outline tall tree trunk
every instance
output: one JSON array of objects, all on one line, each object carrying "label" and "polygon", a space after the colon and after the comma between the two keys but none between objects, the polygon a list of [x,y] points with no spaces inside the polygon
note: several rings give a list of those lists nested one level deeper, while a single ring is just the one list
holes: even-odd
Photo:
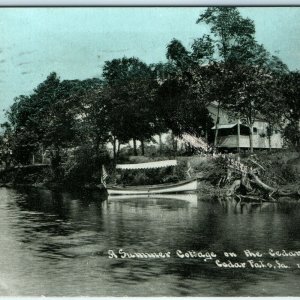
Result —
[{"label": "tall tree trunk", "polygon": [[144,140],[143,139],[140,140],[141,142],[142,157],[143,156],[145,155],[144,143]]},{"label": "tall tree trunk", "polygon": [[173,131],[171,137],[172,135],[172,143],[174,156],[176,156],[177,152],[177,141],[173,133]]},{"label": "tall tree trunk", "polygon": [[119,157],[120,149],[121,144],[119,140],[118,141],[117,153],[117,157]]},{"label": "tall tree trunk", "polygon": [[237,152],[240,153],[240,118],[238,118],[237,127]]},{"label": "tall tree trunk", "polygon": [[249,139],[250,149],[250,153],[253,153],[253,126],[255,119],[253,112],[252,103],[252,101],[250,101],[249,114],[248,121],[250,132]]},{"label": "tall tree trunk", "polygon": [[56,180],[60,179],[60,175],[61,175],[59,168],[61,163],[61,159],[60,150],[59,146],[55,146],[54,148],[55,149],[51,151],[51,166],[54,174],[55,180]]},{"label": "tall tree trunk", "polygon": [[162,153],[162,137],[160,132],[159,134],[159,150],[160,156]]},{"label": "tall tree trunk", "polygon": [[249,128],[250,130],[249,140],[250,146],[250,153],[253,153],[253,124],[250,124]]},{"label": "tall tree trunk", "polygon": [[134,152],[134,156],[137,156],[138,155],[137,151],[137,147],[136,140],[137,139],[133,138],[133,144]]},{"label": "tall tree trunk", "polygon": [[115,163],[116,161],[116,138],[114,135],[113,140],[113,157]]},{"label": "tall tree trunk", "polygon": [[46,151],[44,151],[44,148],[42,144],[41,147],[41,163],[44,164],[45,156],[46,155]]},{"label": "tall tree trunk", "polygon": [[97,161],[99,158],[99,154],[100,140],[98,137],[95,142],[95,151],[94,149],[96,156]]},{"label": "tall tree trunk", "polygon": [[271,135],[268,136],[269,144],[269,151],[270,153],[272,148],[271,139]]},{"label": "tall tree trunk", "polygon": [[272,128],[270,123],[269,122],[269,126],[267,130],[268,139],[269,145],[269,152],[271,152],[272,146],[271,142],[272,132]]}]

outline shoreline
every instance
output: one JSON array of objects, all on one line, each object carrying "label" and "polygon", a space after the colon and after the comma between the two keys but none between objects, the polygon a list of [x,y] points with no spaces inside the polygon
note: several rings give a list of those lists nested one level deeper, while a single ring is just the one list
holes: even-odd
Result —
[{"label": "shoreline", "polygon": [[6,183],[0,183],[0,188],[5,188],[12,189],[25,187],[23,188],[35,188],[52,190],[67,191],[76,191],[80,190],[93,191],[106,192],[106,190],[102,184],[85,184],[79,187],[76,185],[67,185],[60,183],[13,183],[10,182]]},{"label": "shoreline", "polygon": [[[254,181],[251,175],[247,183],[240,172],[233,171],[228,164],[228,160],[235,158],[231,155],[221,156],[213,159],[210,157],[201,156],[179,157],[177,159],[179,163],[176,169],[172,174],[167,173],[161,174],[158,172],[134,182],[136,179],[133,172],[124,184],[128,186],[133,185],[152,185],[151,181],[155,178],[164,182],[164,178],[175,181],[187,179],[187,165],[192,169],[191,178],[198,178],[199,189],[196,193],[202,198],[217,198],[225,200],[231,197],[238,202],[252,203],[267,202],[281,202],[282,200],[299,201],[300,173],[300,158],[298,152],[285,151],[280,153],[256,153],[250,156],[243,156],[237,161],[257,169],[257,176],[264,182]],[[18,188],[27,187],[66,191],[77,191],[81,190],[92,191],[98,191],[101,193],[106,193],[106,189],[96,178],[100,178],[100,174],[94,173],[92,177],[84,182],[67,180],[63,173],[60,181],[51,179],[50,169],[42,169],[38,166],[28,169],[11,169],[0,172],[0,187],[11,188]],[[294,196],[289,197],[288,191],[294,191]],[[114,181],[116,175],[113,175],[108,182]],[[276,199],[272,197],[274,193],[277,194]],[[260,187],[257,183],[262,183]]]}]

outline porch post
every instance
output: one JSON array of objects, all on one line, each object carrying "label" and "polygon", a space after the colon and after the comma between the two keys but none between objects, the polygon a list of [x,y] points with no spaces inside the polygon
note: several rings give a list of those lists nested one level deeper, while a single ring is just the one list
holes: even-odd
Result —
[{"label": "porch post", "polygon": [[214,147],[216,151],[217,145],[218,133],[218,129],[219,119],[220,105],[218,101],[217,116],[215,124],[215,130],[214,143]]}]

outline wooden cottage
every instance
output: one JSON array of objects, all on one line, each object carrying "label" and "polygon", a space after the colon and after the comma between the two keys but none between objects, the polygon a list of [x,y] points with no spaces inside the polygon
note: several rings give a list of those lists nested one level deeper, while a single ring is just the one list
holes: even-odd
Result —
[{"label": "wooden cottage", "polygon": [[[242,122],[238,125],[238,120],[231,117],[229,113],[225,110],[219,107],[219,114],[217,104],[211,103],[208,108],[209,111],[214,121],[215,125],[212,129],[216,131],[216,125],[217,125],[218,132],[216,142],[216,147],[222,150],[231,149],[231,150],[239,148],[244,149],[250,149],[250,130],[248,126]],[[253,125],[253,149],[279,149],[283,147],[283,141],[282,136],[278,128],[274,128],[270,131],[270,126],[268,122],[261,117],[256,119]],[[218,126],[216,123],[217,115],[219,115],[219,121]]]}]

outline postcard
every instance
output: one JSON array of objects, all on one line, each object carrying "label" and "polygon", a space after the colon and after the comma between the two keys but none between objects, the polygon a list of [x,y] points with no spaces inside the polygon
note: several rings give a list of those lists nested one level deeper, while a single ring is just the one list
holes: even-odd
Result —
[{"label": "postcard", "polygon": [[299,53],[300,7],[235,7],[231,6],[187,7],[104,7],[0,7],[0,14],[0,245],[0,296],[69,296],[192,297],[223,296],[300,296],[300,204],[300,61]]}]

